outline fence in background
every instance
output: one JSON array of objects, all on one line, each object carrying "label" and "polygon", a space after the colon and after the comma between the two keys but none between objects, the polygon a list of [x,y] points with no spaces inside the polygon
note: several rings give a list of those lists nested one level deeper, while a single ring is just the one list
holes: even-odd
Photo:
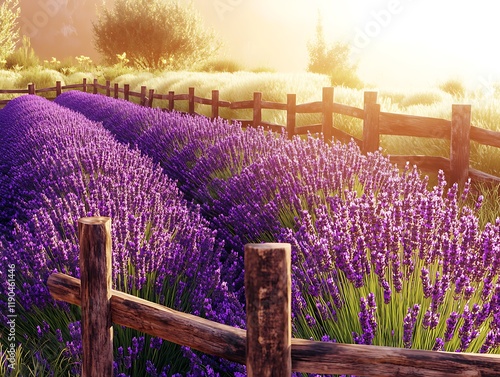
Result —
[{"label": "fence in background", "polygon": [[[471,125],[471,105],[452,105],[451,120],[382,112],[377,101],[377,92],[368,91],[364,93],[363,109],[334,102],[334,88],[330,87],[323,88],[322,101],[297,104],[296,94],[287,94],[287,103],[272,102],[263,100],[261,92],[255,92],[252,99],[243,101],[231,102],[219,99],[219,90],[212,90],[212,98],[204,98],[195,96],[195,88],[189,88],[189,93],[175,94],[172,90],[167,94],[158,94],[142,85],[140,92],[133,92],[127,83],[122,88],[117,84],[112,85],[108,80],[103,86],[95,78],[91,85],[84,78],[82,84],[62,86],[60,82],[56,82],[56,87],[36,89],[34,84],[30,84],[26,90],[0,90],[0,94],[40,94],[54,92],[57,97],[64,90],[75,89],[127,100],[136,97],[141,105],[151,107],[159,101],[166,101],[166,106],[159,106],[172,111],[176,101],[188,101],[188,113],[195,114],[195,104],[210,106],[212,119],[218,117],[220,108],[239,109],[253,109],[253,119],[233,119],[241,122],[243,126],[262,126],[273,131],[286,130],[289,136],[322,132],[326,141],[334,139],[347,143],[354,139],[364,154],[378,150],[381,135],[390,135],[444,139],[450,140],[449,157],[414,155],[391,155],[390,160],[401,168],[408,162],[412,165],[417,165],[424,173],[435,173],[439,170],[443,170],[450,182],[464,183],[468,178],[477,181],[489,183],[500,183],[500,177],[470,167],[470,147],[472,141],[485,145],[500,148],[500,132],[491,131]],[[363,124],[362,140],[335,127],[333,119],[334,113],[360,119]],[[286,111],[286,125],[281,125],[262,121],[262,111],[267,109]],[[297,113],[322,113],[322,123],[297,127],[296,121]],[[0,101],[0,107],[9,101]]]},{"label": "fence in background", "polygon": [[491,377],[500,375],[500,355],[457,353],[311,341],[291,338],[291,293],[290,244],[245,244],[245,284],[247,316],[246,330],[235,328],[181,312],[111,289],[112,264],[111,235],[111,220],[107,217],[81,218],[78,223],[78,232],[80,248],[80,280],[58,273],[50,275],[47,283],[51,294],[55,299],[81,306],[82,358],[82,377],[108,377],[113,375],[113,350],[112,323],[124,326],[206,353],[246,365],[248,377],[289,377],[292,371],[321,374],[349,374],[374,377],[411,376],[447,377],[452,375],[461,376]]}]

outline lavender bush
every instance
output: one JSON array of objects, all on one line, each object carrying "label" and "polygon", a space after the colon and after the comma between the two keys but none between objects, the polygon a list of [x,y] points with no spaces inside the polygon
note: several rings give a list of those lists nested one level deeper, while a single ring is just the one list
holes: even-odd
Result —
[{"label": "lavender bush", "polygon": [[[470,207],[466,205],[468,186],[462,193],[453,185],[446,190],[445,177],[441,174],[434,189],[427,190],[427,179],[420,176],[416,169],[397,170],[378,152],[363,157],[356,146],[328,145],[316,138],[286,140],[275,135],[252,142],[253,131],[249,132],[244,147],[239,142],[241,129],[224,125],[208,131],[206,119],[190,118],[189,127],[183,123],[170,128],[169,121],[179,114],[165,114],[160,122],[146,130],[137,140],[138,146],[182,182],[181,187],[191,191],[202,203],[203,213],[226,242],[226,258],[232,262],[223,275],[231,282],[233,291],[240,293],[243,272],[241,251],[245,243],[268,241],[291,242],[292,248],[294,329],[297,336],[324,340],[465,352],[499,352],[499,270],[500,221],[480,228],[477,215],[481,198]],[[107,101],[95,96],[80,94],[96,101]]]},{"label": "lavender bush", "polygon": [[[240,129],[217,127],[217,131],[206,131],[206,119],[198,130],[197,120],[192,120],[189,132],[174,131],[163,121],[146,130],[136,144],[161,164],[165,171],[176,176],[182,187],[202,203],[203,213],[226,242],[226,261],[230,262],[222,273],[232,285],[231,289],[242,299],[242,257],[240,252],[246,242],[278,241],[291,243],[293,252],[293,321],[295,336],[332,341],[349,342],[464,352],[499,352],[498,315],[498,262],[500,222],[479,226],[477,213],[482,198],[467,207],[468,188],[460,194],[455,185],[448,191],[442,174],[434,190],[428,191],[428,181],[409,167],[400,174],[380,152],[363,157],[355,146],[326,145],[321,140],[296,138],[290,143],[275,135],[262,142],[245,139],[246,148],[238,144]],[[217,134],[218,140],[203,137],[208,133]]]},{"label": "lavender bush", "polygon": [[[18,341],[24,345],[34,343],[37,361],[50,375],[50,361],[57,359],[64,347],[64,355],[75,362],[71,373],[77,372],[80,352],[78,312],[74,307],[55,304],[47,292],[46,279],[54,270],[79,277],[76,220],[83,216],[110,216],[113,220],[113,280],[115,288],[184,311],[236,326],[243,326],[242,308],[220,278],[222,246],[201,216],[199,208],[188,204],[172,181],[147,157],[118,143],[100,124],[92,122],[81,115],[34,96],[24,96],[11,102],[0,113],[0,126],[3,131],[0,141],[2,150],[0,187],[1,199],[2,244],[1,265],[2,283],[0,294],[5,299],[8,289],[5,276],[8,265],[16,265],[16,297],[20,318],[17,330]],[[211,365],[221,373],[225,370],[239,371],[240,367],[204,356],[198,356],[190,351],[118,327],[115,332],[116,346],[115,375],[170,375],[182,371],[199,369],[196,363]],[[2,299],[2,323],[6,322],[6,300]],[[45,340],[52,347],[40,347]]]},{"label": "lavender bush", "polygon": [[[228,178],[236,174],[255,159],[272,152],[276,146],[283,143],[284,139],[265,132],[261,129],[250,129],[245,132],[239,124],[231,124],[221,119],[212,120],[202,117],[196,117],[176,112],[167,113],[157,109],[144,108],[120,99],[116,100],[102,95],[93,95],[77,91],[70,91],[62,94],[55,100],[58,104],[68,107],[83,114],[90,119],[102,122],[104,127],[113,133],[123,143],[136,146],[161,165],[169,177],[178,181],[179,186],[187,197],[203,204],[217,194],[217,187],[210,187],[215,178]],[[232,157],[220,159],[220,155]]]},{"label": "lavender bush", "polygon": [[329,147],[317,139],[303,140],[296,138],[283,150],[247,167],[241,174],[228,180],[212,210],[219,214],[211,220],[237,250],[244,243],[259,240],[292,243],[293,305],[295,333],[299,336],[321,340],[464,352],[499,352],[499,311],[500,287],[499,283],[500,221],[480,229],[474,210],[465,205],[468,187],[460,194],[455,184],[448,191],[442,173],[436,187],[430,191],[426,189],[427,183],[416,171],[407,168],[402,174],[378,153],[362,156],[355,145],[345,146],[335,144]]}]

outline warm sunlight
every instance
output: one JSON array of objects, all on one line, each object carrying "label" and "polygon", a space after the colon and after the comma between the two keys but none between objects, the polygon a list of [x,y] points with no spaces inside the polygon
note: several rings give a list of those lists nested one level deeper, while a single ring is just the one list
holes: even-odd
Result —
[{"label": "warm sunlight", "polygon": [[0,0],[0,323],[0,377],[89,376],[146,377],[188,376],[283,377],[313,376],[419,375],[500,376],[500,59],[496,39],[500,32],[497,8],[492,0],[121,0]]},{"label": "warm sunlight", "polygon": [[[450,78],[460,79],[469,86],[476,87],[500,79],[500,56],[492,40],[499,34],[500,26],[496,18],[496,5],[491,1],[484,0],[473,3],[463,1],[443,0],[437,2],[429,0],[376,0],[367,2],[363,0],[271,0],[192,0],[193,6],[200,12],[204,22],[219,34],[224,44],[225,55],[251,67],[264,67],[282,71],[303,71],[307,65],[307,43],[314,37],[318,14],[322,18],[327,41],[347,43],[352,47],[352,60],[358,63],[359,73],[363,80],[376,86],[415,87],[427,87]],[[38,54],[45,59],[82,54],[98,58],[92,47],[91,23],[87,20],[94,18],[96,6],[102,2],[95,0],[82,2],[72,1],[62,7],[56,0],[35,2],[21,0],[21,31],[31,37],[31,42]],[[112,0],[104,2],[111,6]]]},{"label": "warm sunlight", "polygon": [[279,70],[303,70],[307,62],[306,44],[314,35],[318,12],[323,20],[326,36],[330,42],[348,42],[353,48],[353,59],[359,62],[360,73],[365,80],[376,85],[411,86],[425,87],[450,78],[460,78],[473,87],[500,77],[500,56],[494,47],[493,38],[499,34],[500,26],[496,19],[496,5],[490,1],[469,2],[446,0],[435,2],[428,0],[384,0],[370,1],[322,0],[308,1],[304,0],[238,1],[221,0],[210,2],[195,0],[211,25],[227,39],[227,49],[234,58],[238,58],[248,64],[271,66]]}]

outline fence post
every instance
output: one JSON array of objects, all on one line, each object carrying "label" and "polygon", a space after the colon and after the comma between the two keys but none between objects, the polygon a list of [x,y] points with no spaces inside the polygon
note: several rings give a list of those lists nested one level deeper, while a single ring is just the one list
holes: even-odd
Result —
[{"label": "fence post", "polygon": [[173,111],[174,109],[174,98],[175,92],[173,91],[169,91],[168,95],[169,105],[168,107],[169,111]]},{"label": "fence post", "polygon": [[29,84],[28,85],[28,94],[34,95],[36,94],[36,90],[35,83],[31,83]]},{"label": "fence post", "polygon": [[124,99],[127,101],[129,101],[129,94],[130,88],[130,84],[124,84]]},{"label": "fence post", "polygon": [[83,78],[82,85],[82,90],[83,92],[87,92],[87,79],[85,78]]},{"label": "fence post", "polygon": [[333,111],[334,91],[334,87],[324,87],[322,94],[322,130],[325,142],[330,143],[332,142],[333,134]]},{"label": "fence post", "polygon": [[244,264],[245,270],[244,279],[245,283],[247,323],[247,355],[246,364],[248,377],[290,377],[292,372],[291,351],[291,245],[286,243],[264,243],[260,244],[247,244],[244,248]]},{"label": "fence post", "polygon": [[119,85],[118,83],[114,83],[114,91],[113,89],[114,95],[114,99],[118,99],[119,97]]},{"label": "fence post", "polygon": [[211,103],[212,108],[211,115],[212,119],[214,119],[219,117],[219,90],[212,90],[212,105]]},{"label": "fence post", "polygon": [[195,94],[195,88],[193,87],[189,87],[189,95],[188,93],[189,101],[189,108],[188,110],[189,114],[194,114],[195,110],[195,104],[194,100]]},{"label": "fence post", "polygon": [[111,96],[111,89],[110,80],[106,80],[106,96],[109,97]]},{"label": "fence post", "polygon": [[468,178],[469,172],[470,146],[471,114],[471,105],[452,105],[451,135],[450,140],[450,168],[451,184],[456,183],[463,187],[463,185]]},{"label": "fence post", "polygon": [[261,110],[262,93],[260,92],[254,92],[253,107],[253,127],[257,127],[261,125],[262,119],[262,108]]},{"label": "fence post", "polygon": [[56,97],[60,95],[62,91],[61,86],[61,81],[56,81]]},{"label": "fence post", "polygon": [[98,83],[98,79],[95,78],[93,81],[93,94],[97,94],[98,93],[98,89],[97,87]]},{"label": "fence post", "polygon": [[146,104],[146,96],[147,90],[146,86],[141,86],[140,104],[141,106],[145,106]]},{"label": "fence post", "polygon": [[153,104],[154,96],[154,89],[149,89],[148,99],[147,106],[151,108],[152,108]]},{"label": "fence post", "polygon": [[380,114],[380,105],[376,103],[377,101],[377,92],[364,92],[364,108],[363,131],[363,139],[362,152],[365,154],[369,152],[373,152],[378,150],[380,145],[379,116]]},{"label": "fence post", "polygon": [[78,231],[80,251],[81,308],[81,329],[83,354],[82,359],[82,377],[107,377],[113,375],[113,339],[110,302],[111,292],[112,261],[111,252],[111,219],[107,217],[88,217],[78,220]]},{"label": "fence post", "polygon": [[287,134],[289,139],[292,139],[295,134],[296,120],[296,94],[287,94],[287,117],[286,124]]}]

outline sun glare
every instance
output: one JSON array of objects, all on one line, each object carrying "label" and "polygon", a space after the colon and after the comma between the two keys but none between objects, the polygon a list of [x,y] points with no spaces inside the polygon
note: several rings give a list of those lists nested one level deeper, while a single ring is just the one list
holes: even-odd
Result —
[{"label": "sun glare", "polygon": [[[348,1],[342,0],[288,1],[276,0],[272,2],[255,1],[251,6],[258,10],[252,16],[261,16],[265,23],[267,35],[254,31],[259,37],[258,45],[271,44],[280,33],[285,36],[280,41],[280,47],[267,50],[273,55],[268,58],[281,70],[298,70],[306,68],[307,50],[304,45],[314,37],[316,23],[319,16],[323,24],[325,37],[329,43],[347,43],[352,47],[353,58],[358,64],[363,79],[376,85],[411,86],[429,86],[453,77],[462,79],[473,85],[478,83],[478,78],[487,76],[500,77],[499,55],[491,46],[491,41],[500,30],[495,18],[495,10],[491,2],[481,1],[474,4],[449,0],[434,2],[427,0],[377,0],[368,2],[361,0]],[[273,35],[268,34],[274,24]]]},{"label": "sun glare", "polygon": [[[360,70],[368,80],[380,81],[384,77],[391,84],[406,83],[410,85],[426,85],[437,80],[445,80],[455,76],[460,77],[472,85],[478,84],[478,78],[485,76],[500,77],[499,53],[491,47],[492,39],[500,32],[500,27],[495,17],[495,9],[491,2],[481,1],[475,4],[445,0],[439,2],[402,0],[370,1],[355,1],[339,6],[334,2],[320,1],[321,14],[325,21],[329,39],[347,41],[352,47],[355,57],[359,62]],[[343,12],[344,24],[330,22],[334,13]]]}]

